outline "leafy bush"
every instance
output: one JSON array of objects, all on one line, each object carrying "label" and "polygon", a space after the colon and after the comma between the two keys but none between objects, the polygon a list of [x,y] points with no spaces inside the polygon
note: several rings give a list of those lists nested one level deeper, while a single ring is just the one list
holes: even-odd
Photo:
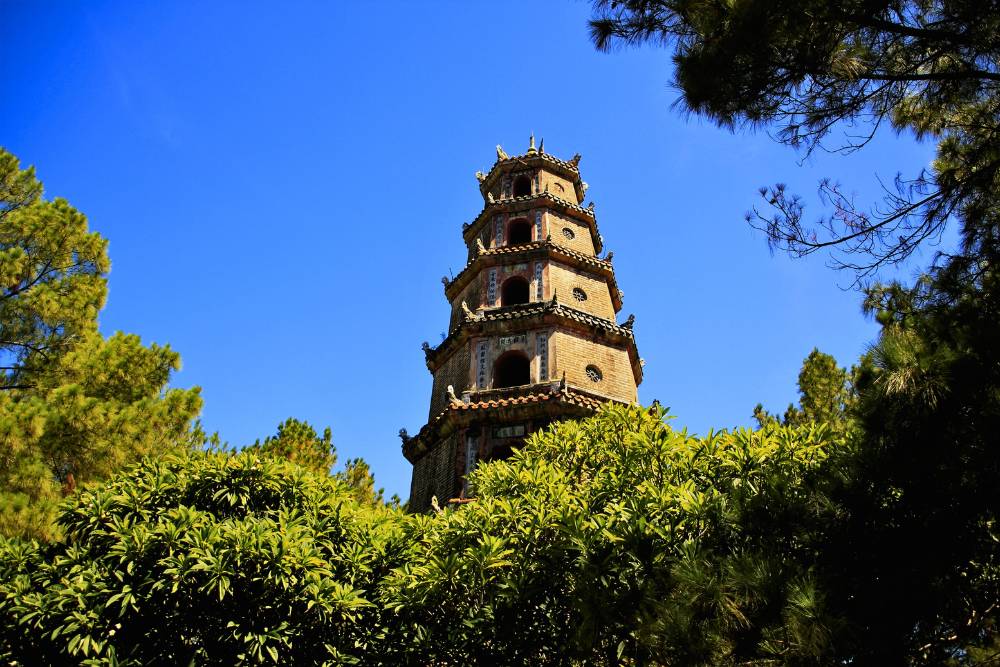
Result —
[{"label": "leafy bush", "polygon": [[417,519],[409,529],[415,546],[405,565],[391,576],[392,607],[397,613],[409,664],[718,664],[756,659],[787,661],[816,658],[826,652],[827,620],[808,565],[812,559],[810,530],[822,507],[815,479],[834,444],[824,426],[781,427],[713,433],[699,439],[665,425],[662,409],[610,406],[589,420],[562,423],[534,437],[508,461],[481,466],[472,476],[478,499],[460,510]]},{"label": "leafy bush", "polygon": [[75,660],[97,664],[229,664],[264,662],[356,664],[368,648],[381,613],[368,594],[396,561],[400,549],[397,511],[355,503],[351,489],[341,482],[311,473],[289,463],[249,455],[192,454],[143,463],[101,488],[81,494],[60,516],[65,541],[46,547],[10,539],[0,549],[0,616],[3,620],[0,653],[23,664],[55,664]]},{"label": "leafy bush", "polygon": [[834,442],[826,427],[769,425],[761,430],[712,433],[702,439],[670,429],[660,408],[608,406],[590,420],[560,423],[534,437],[508,461],[484,464],[472,475],[477,501],[435,514],[414,516],[360,499],[348,482],[254,453],[170,456],[137,466],[101,488],[83,493],[65,506],[59,521],[66,538],[48,546],[12,540],[0,543],[0,656],[17,663],[222,664],[268,663],[397,665],[716,664],[756,659],[816,659],[827,651],[828,622],[809,567],[815,545],[810,533],[822,506],[815,482]]}]

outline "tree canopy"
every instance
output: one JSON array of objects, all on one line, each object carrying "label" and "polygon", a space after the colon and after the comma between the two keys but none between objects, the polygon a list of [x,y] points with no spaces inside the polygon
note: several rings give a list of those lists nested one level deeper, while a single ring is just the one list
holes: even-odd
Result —
[{"label": "tree canopy", "polygon": [[76,496],[58,518],[66,538],[47,547],[15,540],[0,542],[0,654],[19,665],[68,663],[156,665],[315,664],[360,664],[379,636],[381,610],[373,604],[371,590],[397,560],[401,531],[392,522],[399,512],[356,503],[352,490],[340,481],[290,463],[250,452],[239,455],[220,453],[187,453],[148,460],[104,485]]},{"label": "tree canopy", "polygon": [[534,437],[508,461],[484,464],[473,473],[477,499],[461,508],[421,516],[362,501],[345,482],[257,452],[184,454],[147,461],[67,503],[59,519],[65,538],[46,546],[14,540],[0,541],[0,657],[22,664],[91,660],[91,664],[357,664],[380,665],[476,664],[509,665],[727,664],[789,656],[811,659],[829,654],[830,622],[809,566],[814,552],[815,493],[812,480],[838,443],[830,430],[820,425],[713,433],[700,438],[670,429],[660,408],[610,406],[589,420],[561,423]]},{"label": "tree canopy", "polygon": [[858,207],[833,179],[821,182],[820,195],[833,209],[811,226],[803,220],[804,203],[780,184],[761,191],[772,212],[755,211],[747,217],[767,233],[772,246],[800,255],[831,248],[834,263],[866,277],[885,264],[906,260],[925,239],[938,239],[950,218],[961,221],[962,254],[977,254],[983,244],[996,244],[998,224],[996,210],[1000,145],[1000,6],[978,0],[898,0],[827,2],[820,0],[742,0],[736,3],[707,0],[596,0],[591,32],[598,49],[647,42],[666,45],[674,51],[675,79],[686,108],[728,127],[751,125],[774,127],[781,142],[810,151],[818,149],[849,151],[863,147],[883,125],[937,141],[937,156],[929,171],[919,164],[909,176],[884,185],[884,200],[870,209]]},{"label": "tree canopy", "polygon": [[[321,438],[308,422],[289,417],[278,426],[276,435],[266,437],[264,441],[257,441],[244,449],[249,452],[255,452],[266,457],[272,457],[289,461],[320,475],[331,475],[344,482],[353,490],[357,499],[363,502],[384,503],[384,489],[375,489],[375,481],[369,465],[361,457],[347,460],[343,469],[333,472],[338,457],[333,441],[330,427],[325,428]],[[390,502],[399,505],[399,499],[394,495]]]},{"label": "tree canopy", "polygon": [[56,534],[52,521],[58,501],[78,487],[99,481],[144,456],[201,443],[201,435],[192,423],[202,407],[198,389],[166,389],[171,372],[179,368],[179,355],[167,346],[143,346],[137,336],[117,333],[105,339],[98,331],[97,316],[107,294],[106,274],[110,268],[106,241],[88,228],[86,217],[63,200],[43,200],[42,187],[31,168],[22,170],[15,157],[0,148],[0,358],[4,359],[0,387],[0,533],[49,539]]},{"label": "tree canopy", "polygon": [[[836,428],[846,428],[845,422],[848,418],[848,410],[854,398],[848,370],[838,367],[835,358],[814,348],[803,362],[798,378],[800,406],[788,405],[781,422],[787,425],[798,425],[810,423],[821,423]],[[760,403],[754,409],[754,417],[761,426],[770,421],[777,421],[776,417],[768,413]]]},{"label": "tree canopy", "polygon": [[[823,476],[828,513],[819,528],[827,537],[814,571],[832,614],[839,619],[831,641],[842,662],[869,664],[976,664],[979,655],[995,662],[998,587],[1000,480],[996,434],[1000,425],[1000,297],[997,273],[1000,257],[1000,134],[1000,9],[995,2],[944,1],[821,2],[597,0],[592,28],[598,47],[653,41],[672,47],[685,107],[730,127],[748,124],[777,129],[778,139],[805,149],[860,150],[883,124],[937,141],[937,156],[931,166],[887,188],[884,201],[870,213],[857,208],[832,180],[819,187],[832,209],[812,230],[803,224],[803,202],[780,185],[761,191],[774,213],[753,212],[749,219],[767,232],[771,244],[797,256],[832,247],[835,265],[853,270],[859,281],[887,263],[903,261],[925,240],[938,238],[949,221],[960,225],[960,245],[941,254],[913,284],[874,284],[865,289],[865,308],[882,326],[878,339],[853,372],[846,415],[851,427],[843,452],[832,457]],[[829,143],[835,132],[862,132],[845,144]],[[837,375],[830,367],[804,382]]]}]

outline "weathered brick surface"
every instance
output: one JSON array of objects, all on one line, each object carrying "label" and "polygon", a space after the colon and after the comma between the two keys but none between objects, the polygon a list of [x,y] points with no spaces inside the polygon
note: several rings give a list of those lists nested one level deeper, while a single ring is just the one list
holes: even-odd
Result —
[{"label": "weathered brick surface", "polygon": [[474,367],[469,343],[465,343],[455,350],[452,354],[435,373],[429,411],[429,418],[433,418],[445,408],[448,402],[447,389],[448,385],[452,385],[456,393],[460,393],[468,388],[474,380],[470,370]]},{"label": "weathered brick surface", "polygon": [[435,445],[428,454],[418,461],[414,466],[409,503],[411,508],[416,511],[423,511],[431,506],[431,497],[436,496],[441,506],[445,506],[448,500],[457,494],[455,470],[455,463],[457,459],[459,434],[453,433]]},{"label": "weathered brick surface", "polygon": [[[556,331],[551,335],[550,350],[550,361],[553,377],[561,377],[564,371],[569,383],[585,390],[595,392],[621,401],[632,402],[637,400],[637,390],[628,353],[625,349],[613,347],[605,343],[592,341],[588,338],[570,331]],[[593,382],[586,374],[585,369],[590,364],[597,366],[604,378],[599,382]]]},{"label": "weathered brick surface", "polygon": [[[553,241],[563,246],[591,256],[595,256],[595,246],[589,226],[578,220],[550,210],[547,215],[548,223],[547,234],[551,234]],[[569,229],[573,235],[573,239],[569,238],[563,233],[562,229]]]},{"label": "weathered brick surface", "polygon": [[[547,287],[548,298],[551,298],[552,290],[556,291],[558,301],[577,309],[605,319],[614,320],[615,314],[610,295],[610,288],[606,279],[583,269],[579,269],[557,262],[551,262],[548,267],[549,283]],[[587,299],[579,302],[573,295],[574,288],[583,289]]]},{"label": "weathered brick surface", "polygon": [[485,271],[479,271],[457,297],[452,302],[452,310],[449,325],[449,332],[453,330],[461,321],[463,316],[463,311],[461,305],[464,300],[471,311],[475,311],[482,304],[485,297],[485,286],[484,279]]},{"label": "weathered brick surface", "polygon": [[577,198],[574,186],[571,182],[566,179],[545,170],[541,170],[540,177],[541,191],[547,191],[565,200],[575,204],[581,203]]}]

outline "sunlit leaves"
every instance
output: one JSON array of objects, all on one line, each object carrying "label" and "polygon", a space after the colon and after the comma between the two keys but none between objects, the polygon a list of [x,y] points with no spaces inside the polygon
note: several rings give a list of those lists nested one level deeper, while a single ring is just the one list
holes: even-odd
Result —
[{"label": "sunlit leaves", "polygon": [[[787,616],[822,638],[823,615],[791,599],[798,581],[806,580],[798,544],[783,537],[797,522],[808,523],[811,511],[808,479],[817,472],[836,442],[829,430],[818,426],[713,433],[699,439],[665,426],[662,411],[611,406],[590,420],[562,423],[535,437],[508,461],[481,466],[474,474],[477,502],[421,522],[414,530],[415,548],[407,564],[390,581],[397,589],[394,607],[419,641],[411,650],[429,657],[447,654],[464,663],[519,664],[564,664],[567,660],[590,664],[618,664],[617,660],[717,664],[742,657],[763,659],[798,651],[804,657],[822,655],[825,645],[751,639],[769,628],[779,637]],[[779,532],[770,528],[775,514],[787,525]]]},{"label": "sunlit leaves", "polygon": [[139,664],[197,664],[284,663],[322,664],[336,654],[344,664],[359,659],[376,633],[378,611],[367,593],[377,587],[372,575],[397,564],[391,557],[400,534],[398,511],[357,504],[347,486],[326,476],[317,476],[294,465],[248,455],[194,454],[149,461],[67,506],[60,519],[68,541],[44,550],[26,543],[8,542],[0,547],[0,611],[8,629],[0,637],[0,652],[22,659],[31,654],[80,657],[95,656]]}]

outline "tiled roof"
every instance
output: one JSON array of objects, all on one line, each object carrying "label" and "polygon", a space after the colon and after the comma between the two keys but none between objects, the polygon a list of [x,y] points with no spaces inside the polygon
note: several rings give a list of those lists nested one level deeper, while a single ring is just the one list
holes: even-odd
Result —
[{"label": "tiled roof", "polygon": [[485,193],[489,188],[495,178],[500,174],[501,168],[509,165],[526,164],[533,162],[544,162],[571,177],[575,187],[580,178],[580,174],[577,164],[562,160],[547,153],[535,152],[516,156],[511,156],[506,159],[497,159],[483,179],[480,185],[481,192]]},{"label": "tiled roof", "polygon": [[[621,326],[610,320],[586,313],[554,300],[542,301],[477,311],[475,316],[471,318],[467,316],[449,334],[448,338],[456,336],[465,325],[477,322],[507,321],[535,316],[550,313],[597,328],[616,333],[627,338],[633,338],[632,330]],[[446,340],[438,348],[444,347]]]},{"label": "tiled roof", "polygon": [[552,404],[574,409],[582,415],[595,411],[603,404],[614,400],[598,396],[567,385],[563,380],[546,383],[527,385],[505,389],[476,391],[464,394],[462,400],[452,400],[448,406],[421,428],[417,435],[404,439],[402,447],[404,454],[412,463],[425,453],[443,428],[447,425],[488,416],[490,412],[524,406]]},{"label": "tiled roof", "polygon": [[611,278],[614,287],[611,291],[612,298],[616,303],[616,310],[621,308],[620,298],[617,292],[617,286],[611,261],[600,259],[560,245],[548,238],[514,246],[503,246],[485,249],[479,253],[463,267],[459,274],[446,284],[445,292],[449,299],[453,298],[464,285],[465,280],[470,277],[472,268],[481,258],[523,254],[535,254],[542,250],[549,254],[568,258],[579,264],[585,265],[597,269]]}]

